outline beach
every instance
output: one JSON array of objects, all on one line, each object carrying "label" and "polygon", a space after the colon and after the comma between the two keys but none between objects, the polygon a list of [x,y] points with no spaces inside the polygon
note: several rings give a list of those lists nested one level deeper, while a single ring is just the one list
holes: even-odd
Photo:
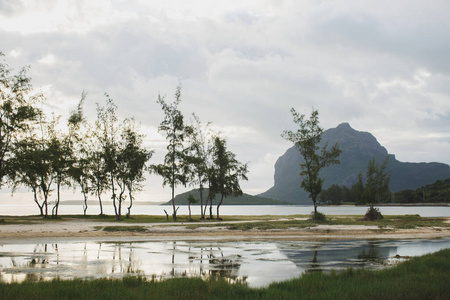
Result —
[{"label": "beach", "polygon": [[[6,221],[0,228],[0,243],[27,241],[35,239],[42,240],[69,240],[73,239],[80,240],[163,240],[167,239],[178,240],[202,240],[207,239],[240,240],[275,239],[292,240],[348,239],[380,239],[437,238],[450,237],[450,227],[428,227],[400,228],[381,227],[374,225],[336,225],[320,224],[303,228],[294,227],[290,228],[261,230],[256,229],[244,230],[236,230],[228,229],[227,225],[238,223],[253,222],[260,222],[256,220],[236,221],[207,222],[125,223],[114,221],[102,221],[66,218],[62,221],[51,221],[38,218],[34,220],[29,220],[25,223],[10,223]],[[107,231],[103,229],[111,226],[119,227],[123,230],[113,231]],[[140,231],[127,231],[125,226],[140,227]],[[280,218],[275,218],[267,222],[278,222],[286,219]],[[445,222],[450,224],[450,218],[446,218]]]}]

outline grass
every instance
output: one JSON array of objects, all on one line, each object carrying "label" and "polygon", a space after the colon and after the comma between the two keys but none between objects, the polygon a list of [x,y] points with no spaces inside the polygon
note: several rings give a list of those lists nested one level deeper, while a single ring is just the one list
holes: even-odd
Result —
[{"label": "grass", "polygon": [[107,226],[101,227],[103,226],[98,226],[94,228],[97,230],[102,230],[108,232],[146,232],[147,230],[148,229],[142,226]]},{"label": "grass", "polygon": [[0,299],[149,299],[450,299],[450,249],[445,249],[436,253],[414,258],[395,267],[376,271],[348,269],[342,272],[332,272],[328,274],[317,272],[307,273],[299,278],[272,284],[267,288],[253,289],[242,283],[228,283],[226,279],[214,277],[206,280],[198,278],[178,278],[166,280],[160,282],[153,279],[148,280],[144,277],[129,277],[121,279],[72,280],[68,281],[56,280],[45,282],[30,282],[6,284],[0,282]]}]

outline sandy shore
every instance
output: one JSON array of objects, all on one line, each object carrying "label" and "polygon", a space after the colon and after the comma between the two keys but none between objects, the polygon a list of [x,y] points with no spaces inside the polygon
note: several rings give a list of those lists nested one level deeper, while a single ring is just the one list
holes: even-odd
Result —
[{"label": "sandy shore", "polygon": [[[227,229],[225,225],[234,222],[223,222],[224,226],[206,227],[208,223],[194,223],[200,226],[194,229],[187,228],[188,223],[140,223],[128,224],[113,222],[104,222],[74,219],[61,222],[48,222],[36,221],[26,224],[5,224],[0,226],[0,243],[28,242],[35,239],[42,240],[118,240],[122,241],[131,240],[202,240],[206,239],[237,240],[273,239],[296,240],[341,239],[394,239],[417,238],[437,238],[450,237],[450,227],[422,227],[411,229],[378,228],[378,226],[350,225],[320,225],[313,227],[299,229],[295,228],[279,230],[252,230],[244,231]],[[103,231],[102,229],[108,226],[141,226],[147,230],[143,232],[130,232],[126,231],[114,232]],[[205,224],[205,228],[200,225]]]}]

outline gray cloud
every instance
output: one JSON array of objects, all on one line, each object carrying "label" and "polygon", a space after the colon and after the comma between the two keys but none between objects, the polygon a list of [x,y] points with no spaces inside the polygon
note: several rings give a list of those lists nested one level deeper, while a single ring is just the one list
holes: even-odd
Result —
[{"label": "gray cloud", "polygon": [[[95,117],[95,102],[104,103],[103,93],[107,91],[116,102],[123,117],[133,116],[150,131],[156,128],[163,116],[156,102],[159,92],[171,101],[176,85],[182,83],[182,110],[187,115],[196,112],[204,122],[210,121],[228,137],[230,147],[242,161],[250,161],[250,181],[242,186],[253,192],[262,192],[272,184],[274,162],[290,145],[279,136],[283,130],[295,128],[288,110],[292,107],[308,115],[313,107],[319,110],[322,127],[335,127],[342,122],[349,122],[355,129],[372,132],[391,153],[411,161],[439,161],[450,163],[448,156],[450,124],[450,63],[447,58],[450,48],[450,39],[448,14],[450,7],[447,1],[371,1],[362,3],[358,1],[284,2],[266,1],[256,4],[243,1],[218,4],[192,2],[191,6],[171,1],[159,5],[134,2],[128,5],[107,1],[100,4],[80,1],[65,5],[36,4],[31,8],[20,2],[17,7],[0,0],[0,39],[9,64],[15,68],[30,64],[34,85],[46,92],[50,109],[65,115],[68,105],[75,106],[83,89],[90,93],[86,107],[91,117]],[[31,23],[22,28],[13,22],[29,14]],[[31,18],[34,12],[40,13],[41,23]]]}]

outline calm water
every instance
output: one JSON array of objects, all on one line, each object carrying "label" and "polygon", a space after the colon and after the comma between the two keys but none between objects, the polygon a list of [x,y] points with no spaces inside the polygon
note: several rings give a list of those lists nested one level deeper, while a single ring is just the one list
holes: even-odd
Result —
[{"label": "calm water", "polygon": [[135,242],[67,242],[48,244],[0,244],[0,280],[4,282],[31,280],[49,280],[56,277],[64,279],[81,278],[119,278],[126,275],[144,275],[149,278],[162,279],[185,276],[190,277],[194,276],[206,278],[210,276],[221,276],[233,281],[243,281],[254,287],[266,286],[272,282],[280,281],[299,276],[305,272],[319,270],[344,269],[348,267],[383,268],[390,262],[399,261],[393,256],[415,256],[433,252],[450,247],[450,239],[433,240],[319,241],[235,242],[201,241],[157,241]]},{"label": "calm water", "polygon": [[[222,216],[231,215],[279,215],[308,214],[313,210],[313,206],[291,205],[276,206],[272,205],[250,206],[229,206],[225,205],[220,207],[220,213]],[[380,210],[383,215],[395,215],[418,214],[423,217],[450,217],[450,207],[430,207],[426,206],[414,207],[395,206],[391,207],[380,207]],[[0,215],[35,215],[39,213],[37,206],[33,202],[29,205],[0,205]],[[368,207],[340,206],[334,206],[332,207],[319,207],[319,211],[329,215],[364,215]],[[164,210],[171,214],[172,210],[172,206],[154,205],[134,205],[131,211],[132,214],[154,215],[165,215]],[[66,205],[62,204],[59,209],[59,214],[82,214],[83,210],[81,205]],[[91,205],[88,209],[87,213],[93,215],[101,213],[98,206]],[[188,206],[179,206],[178,215],[188,215]],[[113,215],[114,211],[112,205],[104,205],[104,213]],[[192,207],[191,209],[193,214],[200,214],[200,207]],[[123,208],[123,213],[126,214],[126,208]],[[213,207],[214,215],[217,208]],[[51,207],[49,207],[49,214],[51,214]]]}]

